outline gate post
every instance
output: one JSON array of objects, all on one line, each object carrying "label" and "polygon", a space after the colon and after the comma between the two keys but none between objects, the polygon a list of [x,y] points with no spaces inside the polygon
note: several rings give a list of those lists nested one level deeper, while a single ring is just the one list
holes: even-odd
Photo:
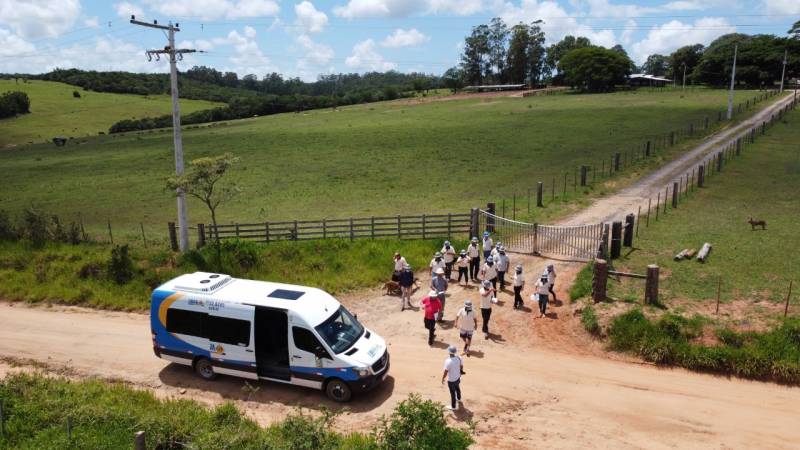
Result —
[{"label": "gate post", "polygon": [[736,156],[740,156],[741,152],[742,143],[742,139],[741,137],[736,140]]},{"label": "gate post", "polygon": [[607,296],[607,288],[608,268],[606,260],[597,258],[594,262],[593,270],[592,293],[592,297],[594,304],[605,300]]},{"label": "gate post", "polygon": [[470,237],[478,237],[479,232],[478,227],[479,229],[479,223],[478,208],[472,208],[470,212]]},{"label": "gate post", "polygon": [[620,164],[621,154],[619,153],[615,153],[614,158],[614,172],[618,172],[620,169]]},{"label": "gate post", "polygon": [[646,144],[645,156],[648,157],[651,155],[651,142],[649,139]]},{"label": "gate post", "polygon": [[580,186],[583,186],[582,187],[587,185],[587,176],[588,168],[586,165],[582,165],[580,169]]},{"label": "gate post", "polygon": [[602,232],[601,241],[597,253],[597,258],[604,259],[608,257],[608,251],[609,229],[609,225],[605,222],[602,226]]},{"label": "gate post", "polygon": [[723,163],[723,153],[721,150],[717,155],[717,172],[721,172]]},{"label": "gate post", "polygon": [[621,253],[622,221],[613,221],[611,229],[611,240],[610,259],[614,259],[619,258]]},{"label": "gate post", "polygon": [[677,208],[678,204],[679,185],[678,181],[673,183],[672,198],[672,207],[673,209]]},{"label": "gate post", "polygon": [[536,202],[536,206],[539,207],[543,207],[543,182],[539,181],[537,184]]},{"label": "gate post", "polygon": [[494,233],[495,229],[494,224],[495,226],[495,217],[494,219],[495,211],[496,206],[494,202],[488,202],[487,205],[487,210],[491,215],[487,216],[486,232],[487,231],[491,232],[489,233]]},{"label": "gate post", "polygon": [[704,164],[700,164],[698,167],[697,187],[700,188],[704,187],[705,172],[705,168]]},{"label": "gate post", "polygon": [[625,218],[625,226],[623,234],[623,246],[628,247],[632,247],[635,218],[635,214],[628,214]]},{"label": "gate post", "polygon": [[645,292],[645,304],[658,304],[658,287],[659,269],[659,265],[652,264],[647,267],[646,283]]},{"label": "gate post", "polygon": [[534,222],[533,226],[534,230],[533,249],[533,254],[535,255],[539,255],[540,253],[538,250],[538,224]]},{"label": "gate post", "polygon": [[206,243],[205,224],[201,223],[198,223],[197,226],[198,234],[198,238],[197,247],[199,248],[205,246]]}]

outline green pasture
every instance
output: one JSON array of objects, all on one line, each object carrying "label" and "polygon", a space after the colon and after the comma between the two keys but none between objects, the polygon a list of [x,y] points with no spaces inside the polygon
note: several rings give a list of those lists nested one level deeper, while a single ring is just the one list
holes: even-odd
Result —
[{"label": "green pasture", "polygon": [[[675,209],[671,209],[656,222],[652,215],[649,228],[640,225],[640,236],[635,243],[636,250],[614,263],[618,269],[643,273],[647,264],[656,263],[661,267],[660,298],[668,308],[676,301],[712,302],[716,300],[716,292],[721,279],[721,302],[740,300],[782,302],[786,299],[790,281],[794,282],[794,306],[800,293],[800,196],[800,113],[792,112],[757,139],[756,143],[747,147],[741,157],[732,159],[719,174],[715,174],[707,180],[707,187],[695,191]],[[640,280],[626,281],[620,285],[610,282],[611,296],[641,300],[643,286]],[[712,243],[713,248],[705,265],[694,260],[673,261],[672,257],[684,248],[700,249],[704,242]],[[767,221],[766,230],[751,230],[750,217]]]},{"label": "green pasture", "polygon": [[[171,113],[171,98],[166,95],[141,96],[137,95],[105,93],[85,91],[78,87],[56,82],[33,80],[26,82],[0,79],[0,92],[13,91],[21,91],[27,93],[31,102],[31,113],[14,118],[0,120],[0,148],[13,144],[39,143],[49,141],[55,136],[76,137],[96,135],[100,132],[107,133],[110,126],[119,120],[163,115]],[[181,109],[183,114],[215,107],[222,104],[206,101],[181,99]],[[80,92],[81,98],[73,97],[73,91]]]},{"label": "green pasture", "polygon": [[[188,128],[184,134],[186,160],[230,151],[242,159],[228,177],[242,188],[243,194],[220,209],[221,222],[255,222],[313,218],[455,212],[507,198],[510,213],[512,193],[519,193],[517,219],[546,220],[559,213],[546,194],[547,207],[527,214],[527,191],[543,180],[549,192],[552,178],[558,183],[557,198],[562,199],[563,176],[583,164],[598,166],[615,152],[640,148],[646,140],[695,123],[697,140],[705,132],[700,128],[705,115],[711,117],[711,131],[718,127],[716,114],[726,106],[726,91],[701,89],[684,92],[670,89],[662,91],[631,91],[608,94],[476,99],[409,104],[407,100],[286,114]],[[61,148],[41,144],[0,151],[0,164],[8,175],[0,188],[0,208],[15,213],[31,205],[62,215],[62,220],[75,220],[80,214],[90,230],[104,232],[109,219],[116,228],[136,233],[139,224],[165,235],[167,221],[175,219],[175,201],[164,188],[164,179],[175,169],[170,131],[153,130],[146,132],[88,138]],[[626,171],[628,177],[637,176],[691,145],[689,140],[662,152],[635,171]],[[618,187],[620,180],[573,192],[571,177],[568,199],[602,195]],[[193,200],[188,203],[191,224],[210,220],[204,207]],[[737,91],[737,99],[754,98],[758,91]]]}]

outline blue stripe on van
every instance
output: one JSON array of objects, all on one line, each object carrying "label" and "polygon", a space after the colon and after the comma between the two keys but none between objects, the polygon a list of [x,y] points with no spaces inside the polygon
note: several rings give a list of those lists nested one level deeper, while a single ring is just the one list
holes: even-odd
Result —
[{"label": "blue stripe on van", "polygon": [[[196,356],[203,356],[210,359],[210,352],[208,349],[197,347],[186,342],[169,333],[159,319],[159,309],[163,301],[175,293],[174,291],[157,290],[153,292],[151,299],[151,312],[150,317],[151,329],[155,336],[155,344],[161,348],[176,352],[180,352]],[[193,359],[193,357],[187,356],[185,357]],[[245,362],[240,363],[245,365]]]},{"label": "blue stripe on van", "polygon": [[326,379],[333,377],[342,379],[344,381],[354,381],[359,379],[357,374],[353,369],[353,367],[339,368],[326,368],[310,367],[290,366],[290,370],[294,373],[295,372],[303,374],[318,375]]}]

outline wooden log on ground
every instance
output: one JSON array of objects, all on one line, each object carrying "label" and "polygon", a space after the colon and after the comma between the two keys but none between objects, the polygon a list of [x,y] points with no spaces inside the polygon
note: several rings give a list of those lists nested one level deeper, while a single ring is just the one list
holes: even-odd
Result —
[{"label": "wooden log on ground", "polygon": [[690,249],[684,249],[682,250],[674,256],[674,260],[677,261],[681,260],[685,258],[689,250]]},{"label": "wooden log on ground", "polygon": [[710,243],[704,243],[700,251],[699,252],[697,257],[698,261],[703,262],[707,259],[709,253],[710,253],[712,246]]},{"label": "wooden log on ground", "polygon": [[695,255],[697,253],[696,249],[692,249],[688,250],[685,256],[686,259],[692,259]]}]

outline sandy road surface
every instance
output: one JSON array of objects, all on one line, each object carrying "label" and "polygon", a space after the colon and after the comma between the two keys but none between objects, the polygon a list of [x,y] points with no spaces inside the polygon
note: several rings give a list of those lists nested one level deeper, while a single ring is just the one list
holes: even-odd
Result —
[{"label": "sandy road surface", "polygon": [[[490,341],[478,336],[474,345],[475,355],[465,359],[466,372],[463,382],[465,408],[450,419],[457,423],[475,420],[477,448],[796,448],[800,439],[800,389],[653,367],[603,353],[599,345],[580,331],[569,305],[554,301],[546,319],[534,319],[532,311],[513,311],[511,293],[505,292],[493,312]],[[259,391],[247,402],[242,380],[225,376],[214,382],[202,381],[187,368],[162,361],[152,354],[147,315],[92,311],[76,308],[36,308],[0,303],[0,358],[29,359],[56,369],[68,368],[70,374],[123,380],[162,396],[181,395],[211,404],[231,399],[263,425],[279,419],[297,406],[314,410],[321,404],[339,409],[316,391],[266,382],[258,383]],[[340,429],[369,429],[380,415],[387,413],[411,392],[446,403],[448,392],[438,383],[447,343],[458,343],[457,333],[448,322],[439,332],[435,347],[428,347],[420,311],[399,312],[399,299],[372,290],[345,296],[342,300],[369,327],[387,339],[392,357],[391,377],[374,392],[353,400],[338,421]],[[623,195],[601,200],[577,217],[601,219],[630,211]],[[625,191],[660,189],[664,180],[685,170],[681,165],[670,165]],[[477,299],[476,286],[451,288],[446,307],[449,320],[466,298]],[[522,263],[530,279],[544,267],[546,260],[512,254],[512,264]],[[573,278],[579,265],[557,262],[560,285]],[[10,370],[8,363],[0,363],[0,376]],[[565,298],[565,291],[558,289],[559,298]],[[415,293],[416,302],[423,292]]]}]

